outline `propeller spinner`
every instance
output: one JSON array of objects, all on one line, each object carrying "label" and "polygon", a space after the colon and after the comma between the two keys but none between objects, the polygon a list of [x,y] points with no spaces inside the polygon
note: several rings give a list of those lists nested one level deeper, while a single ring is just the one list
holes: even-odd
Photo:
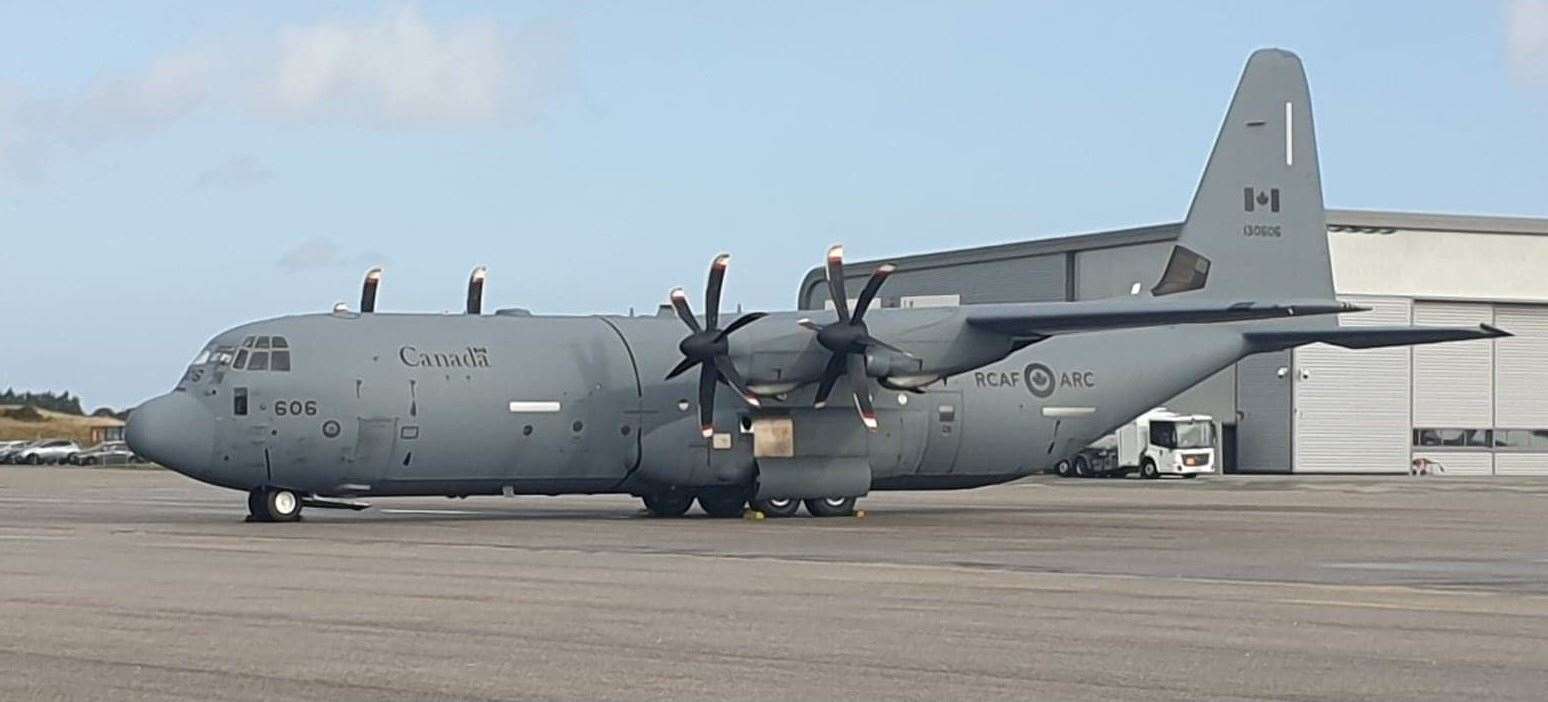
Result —
[{"label": "propeller spinner", "polygon": [[755,407],[760,405],[758,398],[747,387],[730,358],[728,338],[731,333],[765,316],[764,312],[742,315],[723,330],[718,327],[721,292],[730,255],[724,253],[717,256],[711,264],[706,289],[704,324],[702,328],[688,304],[685,292],[680,288],[673,289],[670,294],[671,304],[679,317],[692,332],[678,344],[684,359],[666,375],[669,380],[699,365],[698,402],[702,435],[708,438],[713,435],[714,400],[717,382],[723,381],[731,387],[749,404]]},{"label": "propeller spinner", "polygon": [[871,336],[864,322],[864,317],[886,279],[896,269],[892,263],[884,264],[875,269],[851,311],[845,288],[842,245],[834,245],[828,250],[825,271],[830,295],[839,321],[826,325],[820,325],[808,319],[799,320],[800,325],[817,333],[817,341],[832,353],[818,386],[815,397],[815,407],[825,407],[829,396],[838,379],[847,373],[854,391],[855,402],[862,421],[869,430],[877,430],[878,424],[867,381],[866,354],[870,348],[880,348],[912,358],[912,354]]}]

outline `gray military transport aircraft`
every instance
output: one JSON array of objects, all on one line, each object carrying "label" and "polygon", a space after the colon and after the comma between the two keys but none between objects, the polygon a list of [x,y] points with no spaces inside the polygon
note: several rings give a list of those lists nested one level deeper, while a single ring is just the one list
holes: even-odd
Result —
[{"label": "gray military transport aircraft", "polygon": [[281,317],[235,327],[210,341],[174,389],[133,411],[126,436],[134,451],[196,480],[247,492],[253,521],[295,521],[304,506],[363,509],[363,497],[608,493],[635,494],[655,516],[681,516],[696,502],[712,517],[739,516],[750,506],[768,516],[851,514],[857,498],[872,490],[971,488],[1018,479],[1072,455],[1087,443],[1247,355],[1317,342],[1364,348],[1506,336],[1496,328],[1340,327],[1337,315],[1361,310],[1335,299],[1308,89],[1300,59],[1285,50],[1260,50],[1248,62],[1177,242],[1150,290],[1110,300],[898,309],[874,304],[892,265],[877,268],[854,301],[846,291],[841,247],[830,248],[825,265],[832,310],[726,314],[719,307],[729,256],[717,256],[710,266],[702,316],[696,316],[680,288],[657,316],[545,316],[514,309],[481,314],[485,271],[474,270],[463,315],[376,313],[379,268],[366,276],[359,310]]}]

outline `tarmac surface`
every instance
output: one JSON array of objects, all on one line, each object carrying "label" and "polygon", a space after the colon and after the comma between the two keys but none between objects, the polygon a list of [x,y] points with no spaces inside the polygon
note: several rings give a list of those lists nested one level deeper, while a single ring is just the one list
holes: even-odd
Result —
[{"label": "tarmac surface", "polygon": [[1037,479],[967,492],[877,494],[862,501],[865,518],[767,520],[649,519],[626,497],[383,500],[362,513],[308,510],[302,524],[244,524],[244,496],[156,470],[0,467],[0,699],[391,700],[472,699],[1121,699],[1545,699],[1548,685],[1548,479],[1356,478],[1225,478],[1179,481]]}]

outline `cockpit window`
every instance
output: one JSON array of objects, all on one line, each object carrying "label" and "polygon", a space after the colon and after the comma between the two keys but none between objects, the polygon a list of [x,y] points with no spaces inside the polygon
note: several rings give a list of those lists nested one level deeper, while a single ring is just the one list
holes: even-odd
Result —
[{"label": "cockpit window", "polygon": [[234,360],[230,359],[228,348],[227,352],[232,368],[237,370],[258,371],[288,372],[292,369],[290,345],[286,337],[274,336],[253,336],[243,339],[242,348],[236,350]]}]

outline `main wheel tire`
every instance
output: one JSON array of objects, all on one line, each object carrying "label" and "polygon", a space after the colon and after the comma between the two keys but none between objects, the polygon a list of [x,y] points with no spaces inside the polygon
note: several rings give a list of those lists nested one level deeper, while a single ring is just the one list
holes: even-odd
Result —
[{"label": "main wheel tire", "polygon": [[785,518],[795,516],[801,505],[801,501],[794,498],[770,498],[751,501],[750,507],[770,518]]},{"label": "main wheel tire", "polygon": [[1085,456],[1077,455],[1072,462],[1072,472],[1077,477],[1088,478],[1093,476],[1088,460]]},{"label": "main wheel tire", "polygon": [[804,501],[808,513],[815,517],[832,517],[849,516],[854,514],[857,498],[853,497],[845,498],[818,498],[808,499]]},{"label": "main wheel tire", "polygon": [[302,509],[302,500],[296,492],[282,488],[267,488],[253,491],[249,496],[249,509],[254,521],[265,522],[293,522],[299,520]]},{"label": "main wheel tire", "polygon": [[1058,476],[1062,478],[1069,478],[1072,474],[1071,462],[1067,460],[1060,460],[1055,467],[1055,471]]},{"label": "main wheel tire", "polygon": [[1142,462],[1141,471],[1141,476],[1145,479],[1158,479],[1160,476],[1157,466],[1153,459],[1147,458]]},{"label": "main wheel tire", "polygon": [[702,510],[711,517],[718,518],[731,518],[740,517],[745,510],[747,503],[746,492],[741,488],[732,488],[718,487],[705,489],[697,496],[697,500]]},{"label": "main wheel tire", "polygon": [[641,496],[645,507],[654,517],[665,518],[672,518],[681,517],[692,507],[694,500],[694,495],[686,492],[670,491]]}]

